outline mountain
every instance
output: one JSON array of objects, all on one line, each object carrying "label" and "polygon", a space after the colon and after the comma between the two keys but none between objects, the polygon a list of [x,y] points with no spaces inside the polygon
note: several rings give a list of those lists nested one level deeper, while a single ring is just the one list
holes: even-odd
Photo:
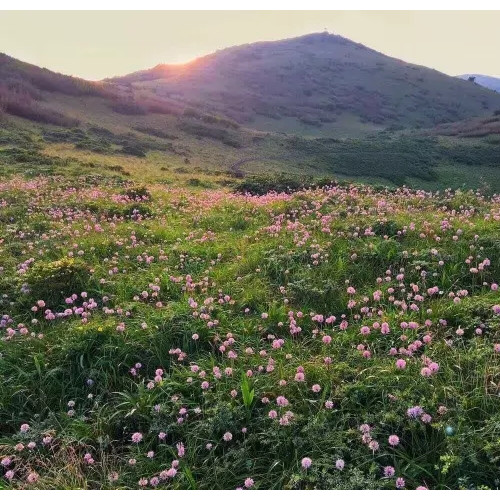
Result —
[{"label": "mountain", "polygon": [[426,127],[488,113],[500,107],[500,96],[490,91],[425,67],[412,64],[390,57],[340,36],[324,32],[280,41],[254,43],[225,49],[182,65],[159,65],[151,69],[107,80],[126,88],[147,90],[162,98],[167,97],[207,112],[222,114],[242,124],[256,129],[317,135],[327,135],[374,130],[390,126],[401,127]]},{"label": "mountain", "polygon": [[485,75],[477,74],[466,74],[456,77],[465,80],[472,81],[477,84],[483,87],[487,88],[496,92],[500,92],[500,78],[493,77]]},{"label": "mountain", "polygon": [[68,116],[55,109],[59,106],[61,98],[68,97],[69,109],[65,110],[71,115],[75,115],[84,99],[92,103],[92,99],[99,98],[106,102],[108,109],[103,109],[100,113],[114,112],[126,115],[145,115],[149,113],[172,114],[182,113],[183,106],[166,99],[159,100],[152,95],[139,94],[106,82],[93,82],[61,74],[20,61],[0,52],[0,109],[12,115],[18,116],[38,122],[66,126],[77,125],[80,120],[74,116]]},{"label": "mountain", "polygon": [[396,60],[339,37],[322,33],[280,42],[266,42],[224,50],[184,65],[168,66],[96,83],[56,73],[0,54],[0,167],[17,170],[60,169],[72,164],[76,172],[97,166],[127,175],[134,171],[167,184],[176,177],[197,183],[201,173],[213,182],[234,183],[235,179],[259,172],[333,177],[387,185],[408,185],[429,189],[488,186],[500,193],[499,94],[456,78]]}]

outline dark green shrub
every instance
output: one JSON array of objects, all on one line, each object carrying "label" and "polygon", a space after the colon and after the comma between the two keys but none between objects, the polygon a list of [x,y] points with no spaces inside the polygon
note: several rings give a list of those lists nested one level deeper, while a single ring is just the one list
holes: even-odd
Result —
[{"label": "dark green shrub", "polygon": [[151,199],[151,195],[149,191],[146,187],[142,186],[134,186],[124,191],[125,195],[132,199],[141,198],[146,198]]},{"label": "dark green shrub", "polygon": [[146,155],[146,151],[141,146],[137,145],[133,144],[135,145],[127,145],[123,146],[121,151],[122,153],[138,157],[145,157]]},{"label": "dark green shrub", "polygon": [[23,277],[24,282],[28,285],[30,293],[34,300],[43,299],[49,308],[61,304],[61,300],[73,294],[84,290],[89,278],[89,268],[82,261],[66,257],[56,261],[35,263]]}]

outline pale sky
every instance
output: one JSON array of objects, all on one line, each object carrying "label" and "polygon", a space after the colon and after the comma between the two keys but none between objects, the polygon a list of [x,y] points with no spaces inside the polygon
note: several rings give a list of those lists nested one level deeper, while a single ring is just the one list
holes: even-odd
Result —
[{"label": "pale sky", "polygon": [[277,40],[325,30],[347,37],[393,57],[434,68],[448,74],[479,73],[500,77],[500,11],[264,11],[17,11],[0,11],[0,51],[25,61],[63,73],[90,79],[102,79],[152,67],[159,63],[181,63],[229,46],[265,40]]}]

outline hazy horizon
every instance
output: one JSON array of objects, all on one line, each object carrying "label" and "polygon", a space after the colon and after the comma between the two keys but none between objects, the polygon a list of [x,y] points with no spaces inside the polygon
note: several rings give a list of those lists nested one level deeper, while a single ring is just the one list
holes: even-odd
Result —
[{"label": "hazy horizon", "polygon": [[495,53],[500,44],[500,11],[230,11],[1,11],[0,16],[3,28],[0,34],[0,51],[18,59],[59,72],[93,80],[125,74],[152,67],[160,63],[182,63],[227,47],[266,40],[279,40],[325,30],[351,39],[390,56],[432,68],[453,76],[469,73],[500,76],[500,60]]}]

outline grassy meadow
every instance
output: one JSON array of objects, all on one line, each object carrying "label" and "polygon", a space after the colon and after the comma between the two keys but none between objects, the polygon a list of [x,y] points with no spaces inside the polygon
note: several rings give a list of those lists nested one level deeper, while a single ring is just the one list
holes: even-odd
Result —
[{"label": "grassy meadow", "polygon": [[[175,153],[176,139],[148,137],[103,137],[106,124],[99,130],[19,129],[4,127],[1,138],[0,243],[0,489],[79,488],[110,489],[497,489],[500,451],[500,198],[489,189],[424,191],[395,185],[383,187],[320,179],[317,173],[307,180],[283,176],[242,176],[225,169],[203,168],[203,157]],[[421,155],[435,154],[439,144],[419,151],[412,168],[429,184],[438,182],[420,163]],[[213,137],[190,142],[191,151],[215,144]],[[379,171],[367,180],[385,182],[384,171]],[[340,150],[345,161],[350,161],[350,149]],[[374,174],[369,162],[360,175]]]}]

